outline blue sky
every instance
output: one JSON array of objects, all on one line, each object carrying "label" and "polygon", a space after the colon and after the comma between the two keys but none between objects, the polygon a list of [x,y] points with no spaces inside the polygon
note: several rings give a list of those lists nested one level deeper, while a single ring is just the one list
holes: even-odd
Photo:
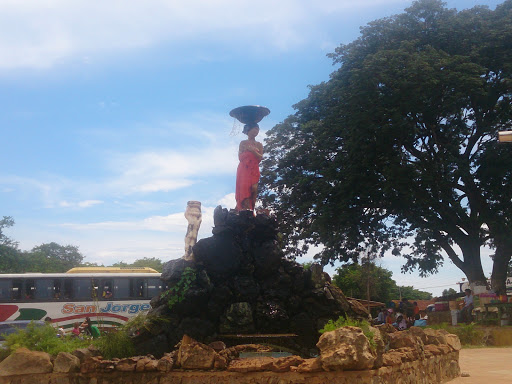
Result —
[{"label": "blue sky", "polygon": [[[264,132],[294,112],[292,105],[308,96],[308,86],[327,80],[334,68],[326,55],[341,43],[347,43],[358,37],[360,27],[373,20],[402,12],[412,2],[400,0],[316,0],[244,1],[226,0],[76,1],[54,0],[0,0],[0,163],[0,216],[12,216],[17,224],[5,232],[25,250],[51,241],[79,246],[87,261],[108,264],[122,260],[128,262],[144,257],[157,257],[166,260],[182,257],[186,224],[183,214],[187,200],[200,200],[203,205],[203,221],[199,237],[211,236],[214,206],[234,207],[234,191],[238,142],[244,137],[231,134],[234,122],[227,113],[240,105],[259,104],[269,107],[272,113],[262,121],[259,139],[264,139]],[[459,281],[463,274],[448,261],[442,273],[423,280],[415,274],[400,274],[401,259],[390,256],[380,260],[381,265],[391,270],[399,284],[410,285],[437,293]],[[449,0],[447,6],[459,10],[477,5],[488,5],[492,9],[502,1],[482,0]],[[485,271],[490,272],[491,264],[485,256]]]}]

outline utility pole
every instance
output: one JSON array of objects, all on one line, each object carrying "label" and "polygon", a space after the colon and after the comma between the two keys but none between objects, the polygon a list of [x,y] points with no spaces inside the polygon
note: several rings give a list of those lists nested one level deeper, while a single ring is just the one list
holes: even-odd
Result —
[{"label": "utility pole", "polygon": [[367,309],[370,314],[370,252],[368,247],[366,251],[367,259]]}]

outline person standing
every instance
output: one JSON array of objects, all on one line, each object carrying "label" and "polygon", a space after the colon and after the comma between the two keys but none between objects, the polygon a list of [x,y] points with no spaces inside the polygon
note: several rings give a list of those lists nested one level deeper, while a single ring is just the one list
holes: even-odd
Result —
[{"label": "person standing", "polygon": [[466,289],[465,292],[464,301],[464,305],[461,311],[460,316],[462,322],[469,323],[472,321],[472,311],[474,307],[473,301],[473,297],[471,289]]}]

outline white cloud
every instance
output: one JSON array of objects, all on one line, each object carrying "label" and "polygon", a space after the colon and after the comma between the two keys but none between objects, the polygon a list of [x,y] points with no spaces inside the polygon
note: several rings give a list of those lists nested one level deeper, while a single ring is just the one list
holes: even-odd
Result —
[{"label": "white cloud", "polygon": [[236,207],[235,193],[231,193],[226,195],[218,201],[218,204],[222,206],[224,208],[229,208],[227,209],[234,208]]},{"label": "white cloud", "polygon": [[257,2],[246,0],[158,0],[148,1],[126,0],[122,1],[60,0],[3,0],[0,4],[0,69],[25,68],[48,68],[67,60],[79,60],[86,63],[94,61],[96,56],[162,44],[222,44],[236,51],[259,53],[275,50],[287,50],[301,45],[309,41],[317,41],[322,27],[321,19],[327,15],[336,15],[343,21],[356,12],[376,6],[386,6],[397,4],[410,4],[409,0],[323,0],[314,2],[305,0],[261,0]]},{"label": "white cloud", "polygon": [[237,148],[233,145],[227,145],[222,148],[213,145],[211,146],[191,148],[187,150],[153,150],[136,153],[114,155],[110,161],[112,170],[118,175],[109,183],[109,188],[124,194],[143,192],[171,191],[189,186],[205,178],[219,175],[235,173],[237,165]]},{"label": "white cloud", "polygon": [[59,203],[59,206],[63,207],[80,208],[86,208],[101,204],[105,203],[104,202],[100,200],[88,200],[76,202],[72,202],[66,201],[64,200]]}]

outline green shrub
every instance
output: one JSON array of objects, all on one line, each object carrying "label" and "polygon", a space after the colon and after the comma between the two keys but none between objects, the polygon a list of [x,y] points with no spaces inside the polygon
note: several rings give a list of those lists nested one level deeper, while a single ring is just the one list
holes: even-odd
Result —
[{"label": "green shrub", "polygon": [[462,324],[456,327],[452,327],[451,332],[457,335],[463,345],[483,345],[483,332],[476,328],[476,324],[472,323],[470,324]]},{"label": "green shrub", "polygon": [[118,329],[107,333],[101,337],[93,341],[93,345],[97,347],[100,351],[102,356],[106,359],[130,357],[135,355],[135,348],[129,334],[123,326]]},{"label": "green shrub", "polygon": [[37,326],[31,322],[25,330],[20,330],[17,332],[6,336],[5,344],[9,354],[22,346],[31,350],[46,352],[54,356],[61,352],[71,352],[76,349],[86,347],[91,344],[89,340],[82,340],[68,336],[64,337],[57,337],[56,330],[50,325]]},{"label": "green shrub", "polygon": [[330,320],[327,323],[323,328],[318,331],[322,334],[342,327],[349,326],[358,327],[362,329],[363,333],[367,338],[369,342],[371,350],[376,351],[376,343],[374,339],[374,332],[370,330],[370,325],[369,321],[352,319],[347,317],[340,316],[336,321]]},{"label": "green shrub", "polygon": [[448,323],[437,324],[428,326],[429,328],[436,329],[441,329],[445,330],[450,333],[457,335],[463,345],[482,345],[484,342],[484,332],[478,328],[477,324],[473,323],[469,324],[460,324],[456,326],[449,325]]}]

